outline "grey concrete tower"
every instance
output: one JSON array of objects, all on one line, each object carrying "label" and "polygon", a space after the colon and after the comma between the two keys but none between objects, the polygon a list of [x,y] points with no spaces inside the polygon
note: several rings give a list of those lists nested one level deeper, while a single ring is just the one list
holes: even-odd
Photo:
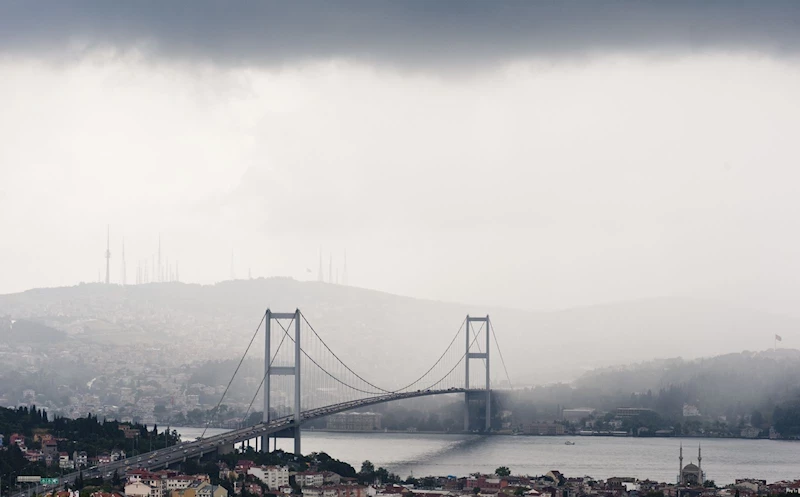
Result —
[{"label": "grey concrete tower", "polygon": [[[490,370],[490,319],[488,315],[484,317],[471,317],[468,315],[465,322],[466,347],[465,368],[465,407],[464,430],[469,432],[470,424],[470,415],[469,404],[470,398],[474,398],[484,396],[485,400],[485,417],[486,415],[484,430],[488,432],[491,428],[491,393]],[[485,396],[481,391],[470,392],[470,359],[483,359],[485,366]],[[471,324],[475,322],[482,322],[485,334],[485,352],[471,352],[472,336],[472,328]]]}]

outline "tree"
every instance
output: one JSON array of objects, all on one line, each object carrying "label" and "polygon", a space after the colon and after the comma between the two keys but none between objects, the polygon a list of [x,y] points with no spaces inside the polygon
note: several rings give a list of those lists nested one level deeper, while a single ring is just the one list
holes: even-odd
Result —
[{"label": "tree", "polygon": [[510,476],[511,473],[509,468],[505,466],[501,466],[496,469],[495,472],[496,475],[501,477],[505,477]]},{"label": "tree", "polygon": [[751,425],[758,428],[762,428],[764,424],[764,418],[762,414],[759,410],[754,410],[751,414],[750,419]]},{"label": "tree", "polygon": [[120,478],[118,470],[115,469],[115,470],[112,476],[112,485],[115,487],[119,487],[121,483],[121,478]]},{"label": "tree", "polygon": [[370,460],[365,460],[362,464],[360,471],[361,474],[370,474],[374,473],[375,469],[374,464],[369,461]]},{"label": "tree", "polygon": [[476,486],[472,489],[472,493],[475,495],[477,495],[479,494],[481,490],[480,488]]},{"label": "tree", "polygon": [[521,487],[517,487],[514,492],[514,495],[518,497],[524,495],[524,489]]},{"label": "tree", "polygon": [[703,485],[707,488],[716,488],[716,485],[714,480],[706,480]]}]

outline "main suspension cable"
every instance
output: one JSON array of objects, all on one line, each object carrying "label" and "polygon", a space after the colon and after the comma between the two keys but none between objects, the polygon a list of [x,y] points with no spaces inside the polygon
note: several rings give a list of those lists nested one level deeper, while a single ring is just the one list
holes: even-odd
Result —
[{"label": "main suspension cable", "polygon": [[[262,386],[266,378],[269,373],[269,368],[264,374],[246,411],[243,417],[243,422],[246,422],[247,417]],[[271,369],[271,367],[276,359],[278,354],[287,335],[284,334],[277,348],[275,353],[270,361],[269,365]],[[291,325],[291,320],[289,324]],[[267,405],[267,410],[269,407]]]},{"label": "main suspension cable", "polygon": [[[247,347],[238,364],[216,407],[211,411],[215,413],[217,412],[229,389],[244,360],[252,345],[254,340],[258,333],[266,317],[266,312],[262,317],[260,322],[249,342]],[[200,437],[203,438],[211,422],[211,418],[209,418]]]},{"label": "main suspension cable", "polygon": [[[379,389],[382,392],[377,392],[364,390],[346,383],[333,375],[324,368],[305,351],[301,345],[300,351],[315,365],[324,373],[339,383],[353,390],[359,391],[359,392],[371,395],[379,395],[387,393],[389,394],[394,392],[387,391],[378,387],[376,387],[362,378],[345,365],[348,370],[369,385]],[[287,328],[284,328],[282,323],[278,322],[279,326],[282,328],[286,336],[293,342],[295,342],[294,338],[289,334]],[[337,360],[344,365],[344,364],[337,356]]]},{"label": "main suspension cable", "polygon": [[[443,381],[464,361],[467,356],[468,352],[465,352],[461,357],[457,363],[452,367],[448,373],[435,383],[422,390],[428,390],[434,387]],[[470,344],[470,348],[474,344],[478,337],[477,334]],[[478,332],[479,334],[482,329],[484,325],[482,324]]]},{"label": "main suspension cable", "polygon": [[356,377],[364,382],[368,385],[383,392],[388,393],[393,393],[392,391],[385,389],[373,384],[367,380],[362,377],[343,362],[330,348],[326,343],[319,335],[305,317],[302,311],[300,314],[304,321],[306,323],[317,338],[322,344],[333,356],[337,361],[341,364],[351,373]]},{"label": "main suspension cable", "polygon": [[386,393],[396,393],[401,392],[421,381],[438,365],[448,352],[459,335],[466,321],[466,317],[462,322],[450,343],[442,354],[433,365],[425,373],[415,380],[404,387],[393,390],[384,389],[371,383],[356,373],[350,368],[336,355],[319,335],[308,321],[301,311],[301,315],[304,321],[323,345],[336,359],[340,363],[350,372],[369,385]]},{"label": "main suspension cable", "polygon": [[502,353],[501,349],[500,349],[496,334],[494,330],[493,324],[490,322],[489,324],[491,332],[494,338],[495,343],[501,360],[502,365],[506,375],[507,379],[510,388],[512,387],[512,383],[510,379]]}]

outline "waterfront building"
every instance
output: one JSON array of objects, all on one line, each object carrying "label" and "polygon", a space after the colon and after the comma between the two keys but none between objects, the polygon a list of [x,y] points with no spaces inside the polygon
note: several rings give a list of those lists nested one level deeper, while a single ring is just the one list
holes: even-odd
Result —
[{"label": "waterfront building", "polygon": [[372,431],[381,429],[382,414],[370,412],[363,413],[353,412],[341,413],[332,415],[327,418],[327,429],[333,430],[350,431]]}]

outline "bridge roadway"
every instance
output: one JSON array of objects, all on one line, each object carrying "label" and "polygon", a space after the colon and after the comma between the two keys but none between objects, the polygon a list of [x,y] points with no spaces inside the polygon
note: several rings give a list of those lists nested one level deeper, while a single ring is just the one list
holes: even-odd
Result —
[{"label": "bridge roadway", "polygon": [[[91,467],[83,470],[84,479],[99,478],[110,479],[116,470],[122,478],[127,470],[134,469],[154,470],[182,462],[190,458],[198,458],[221,449],[230,448],[235,444],[293,428],[295,424],[294,415],[274,419],[269,422],[229,431],[221,434],[197,440],[182,442],[173,446],[141,454],[107,464]],[[434,395],[464,393],[468,390],[461,388],[451,388],[444,390],[418,390],[413,392],[393,393],[307,410],[301,413],[301,423],[345,411],[392,401]],[[64,483],[73,484],[80,473],[76,471],[59,477],[59,485],[40,485],[12,495],[15,497],[32,497],[38,490],[39,494],[63,488]],[[486,390],[470,390],[484,392]]]}]

